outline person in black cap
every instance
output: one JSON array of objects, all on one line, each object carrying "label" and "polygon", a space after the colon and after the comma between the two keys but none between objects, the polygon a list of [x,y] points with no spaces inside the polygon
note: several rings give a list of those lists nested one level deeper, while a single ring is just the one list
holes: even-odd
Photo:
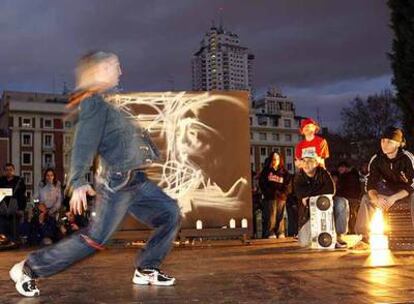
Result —
[{"label": "person in black cap", "polygon": [[369,163],[368,170],[368,174],[365,186],[366,193],[362,198],[355,226],[356,233],[362,235],[362,243],[369,243],[369,226],[376,209],[379,208],[385,211],[397,202],[403,200],[409,199],[414,204],[414,158],[413,154],[403,149],[406,143],[403,132],[400,128],[392,127],[388,127],[381,136],[381,150],[372,157]]}]

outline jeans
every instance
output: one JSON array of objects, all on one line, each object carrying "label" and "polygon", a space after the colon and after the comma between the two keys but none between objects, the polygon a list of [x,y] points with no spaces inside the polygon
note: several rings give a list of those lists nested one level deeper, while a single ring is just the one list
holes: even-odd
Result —
[{"label": "jeans", "polygon": [[346,234],[348,231],[348,224],[350,213],[349,203],[347,199],[343,197],[339,197],[335,196],[334,199],[334,215],[336,232],[338,235],[342,234]]},{"label": "jeans", "polygon": [[107,182],[97,185],[96,215],[87,227],[54,245],[45,248],[30,254],[26,260],[26,264],[36,277],[44,277],[52,275],[65,269],[74,263],[92,254],[110,239],[111,235],[115,232],[128,212],[135,218],[146,224],[155,230],[145,247],[136,258],[135,268],[158,268],[161,263],[172,247],[172,242],[175,238],[178,230],[181,218],[180,212],[177,202],[164,193],[159,187],[147,179],[144,173],[140,171],[134,171],[131,177],[130,172],[112,174],[107,178]]},{"label": "jeans", "polygon": [[278,199],[274,200],[264,200],[263,215],[263,238],[267,238],[273,233],[276,235],[285,234],[283,215],[284,217],[284,212],[286,201]]}]

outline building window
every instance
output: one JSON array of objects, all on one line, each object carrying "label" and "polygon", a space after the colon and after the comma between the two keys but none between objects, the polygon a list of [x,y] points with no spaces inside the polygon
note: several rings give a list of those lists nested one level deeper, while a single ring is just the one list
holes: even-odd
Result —
[{"label": "building window", "polygon": [[64,125],[66,129],[67,128],[68,129],[72,127],[72,123],[69,121],[65,121]]},{"label": "building window", "polygon": [[30,201],[32,198],[32,190],[26,190],[26,196],[28,201]]},{"label": "building window", "polygon": [[53,120],[51,119],[44,119],[44,128],[53,128]]},{"label": "building window", "polygon": [[23,118],[22,121],[22,127],[27,128],[31,128],[32,126],[32,120],[29,118]]},{"label": "building window", "polygon": [[254,139],[254,135],[251,131],[250,133],[250,139],[253,140]]},{"label": "building window", "polygon": [[265,147],[263,147],[260,149],[260,153],[263,157],[264,156],[268,154],[265,152],[267,152]]},{"label": "building window", "polygon": [[289,163],[287,165],[287,170],[290,171],[292,170],[292,165],[293,164]]},{"label": "building window", "polygon": [[291,128],[291,120],[289,119],[285,119],[284,122],[284,127],[289,128]]},{"label": "building window", "polygon": [[267,134],[263,132],[259,133],[259,139],[262,140],[266,140],[267,138]]},{"label": "building window", "polygon": [[22,133],[21,136],[22,146],[27,146],[25,147],[32,146],[32,134],[30,133]]},{"label": "building window", "polygon": [[253,147],[250,147],[250,155],[253,155]]},{"label": "building window", "polygon": [[28,166],[32,165],[32,152],[22,152],[22,165],[30,165]]},{"label": "building window", "polygon": [[54,166],[54,157],[53,153],[44,153],[43,156],[43,168],[53,168]]},{"label": "building window", "polygon": [[53,147],[53,134],[44,134],[43,141],[44,139],[43,144],[43,146],[46,147],[50,148]]},{"label": "building window", "polygon": [[258,124],[262,126],[267,126],[267,119],[268,121],[267,117],[260,116],[258,119]]},{"label": "building window", "polygon": [[279,134],[277,133],[272,133],[272,139],[275,141],[279,141],[280,137],[279,139]]},{"label": "building window", "polygon": [[71,146],[72,144],[72,139],[71,135],[65,135],[64,138],[64,145],[67,146]]},{"label": "building window", "polygon": [[288,148],[286,150],[286,155],[288,156],[292,156],[292,149]]},{"label": "building window", "polygon": [[28,185],[32,185],[33,181],[32,180],[32,171],[21,171],[21,174],[24,179],[25,184]]},{"label": "building window", "polygon": [[292,141],[292,137],[291,134],[285,134],[285,141],[288,142]]}]

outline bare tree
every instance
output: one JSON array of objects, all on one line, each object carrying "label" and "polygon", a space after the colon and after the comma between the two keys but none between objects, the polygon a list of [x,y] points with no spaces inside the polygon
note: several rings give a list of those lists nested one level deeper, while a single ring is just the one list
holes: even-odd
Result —
[{"label": "bare tree", "polygon": [[342,125],[341,128],[341,135],[348,139],[358,150],[362,157],[367,158],[378,149],[378,145],[379,139],[382,133],[387,127],[399,125],[401,116],[398,108],[395,104],[395,98],[390,90],[385,90],[380,94],[369,96],[365,99],[358,97],[351,101],[349,106],[342,109],[341,114]]}]

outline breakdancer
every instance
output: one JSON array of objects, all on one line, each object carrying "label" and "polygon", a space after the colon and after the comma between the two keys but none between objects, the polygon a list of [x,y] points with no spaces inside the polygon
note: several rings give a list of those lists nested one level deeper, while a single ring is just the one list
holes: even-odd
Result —
[{"label": "breakdancer", "polygon": [[[71,158],[71,167],[68,185],[74,189],[70,203],[70,209],[76,214],[82,214],[87,208],[86,194],[96,195],[96,215],[87,228],[53,245],[29,254],[26,259],[13,266],[9,273],[17,290],[21,295],[30,297],[40,295],[35,279],[52,275],[67,268],[74,263],[100,250],[117,228],[127,213],[156,230],[135,260],[135,269],[132,280],[134,284],[171,285],[175,284],[175,278],[169,276],[159,270],[159,266],[169,251],[178,229],[181,217],[177,202],[164,193],[159,187],[147,179],[144,169],[157,157],[158,152],[144,131],[128,118],[127,114],[105,100],[103,94],[117,86],[121,72],[118,57],[114,54],[99,51],[88,54],[81,58],[76,69],[76,78],[77,90],[71,97],[68,106],[79,110]],[[96,186],[96,193],[84,178],[97,154],[104,168]]]}]

